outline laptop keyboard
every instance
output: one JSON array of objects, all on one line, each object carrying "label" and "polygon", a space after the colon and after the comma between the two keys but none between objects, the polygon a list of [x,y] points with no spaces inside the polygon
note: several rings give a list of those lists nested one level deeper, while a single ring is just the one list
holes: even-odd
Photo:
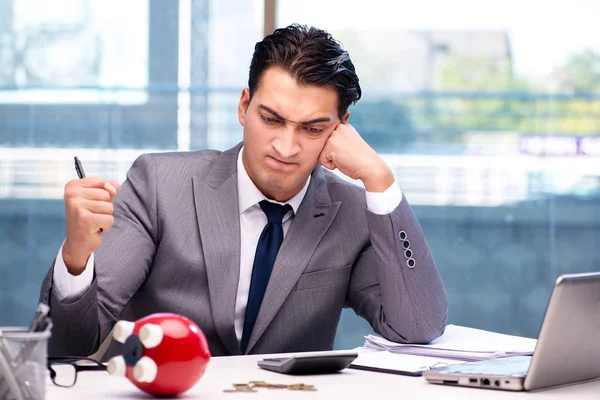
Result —
[{"label": "laptop keyboard", "polygon": [[532,356],[513,356],[511,357],[500,358],[462,364],[457,364],[445,367],[443,367],[445,373],[455,373],[481,375],[492,375],[515,376],[521,377],[526,375],[531,361]]}]

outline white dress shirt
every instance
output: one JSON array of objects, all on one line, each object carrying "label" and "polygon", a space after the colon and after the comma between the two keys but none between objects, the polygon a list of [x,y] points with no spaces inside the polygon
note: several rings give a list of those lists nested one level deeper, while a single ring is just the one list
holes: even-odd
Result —
[{"label": "white dress shirt", "polygon": [[[240,217],[241,244],[240,253],[240,273],[235,308],[235,330],[237,338],[241,340],[247,302],[249,292],[256,247],[262,231],[267,223],[267,218],[258,203],[267,199],[252,182],[245,169],[242,162],[243,146],[238,155],[237,166],[238,197]],[[53,276],[53,284],[57,297],[62,300],[74,301],[81,297],[90,286],[93,280],[94,254],[89,257],[85,270],[78,276],[71,275],[68,271],[62,257],[62,245],[56,258]],[[384,193],[366,192],[366,198],[367,210],[380,215],[391,213],[401,202],[403,195],[398,185],[394,182]],[[288,204],[293,208],[283,217],[283,228],[285,236],[306,193],[310,180],[310,176],[301,191],[285,203],[277,204]]]}]

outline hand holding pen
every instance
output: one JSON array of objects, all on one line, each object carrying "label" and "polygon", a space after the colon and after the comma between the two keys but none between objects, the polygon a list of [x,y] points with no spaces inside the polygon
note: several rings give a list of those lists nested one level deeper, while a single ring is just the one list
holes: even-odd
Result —
[{"label": "hand holding pen", "polygon": [[79,159],[75,156],[75,169],[80,179],[69,181],[65,187],[64,195],[66,226],[67,237],[63,245],[62,255],[69,272],[74,275],[80,274],[85,268],[88,258],[101,245],[103,232],[110,230],[114,223],[113,212],[113,200],[120,187],[119,183],[112,181],[106,181],[99,177],[86,177],[83,167]]}]

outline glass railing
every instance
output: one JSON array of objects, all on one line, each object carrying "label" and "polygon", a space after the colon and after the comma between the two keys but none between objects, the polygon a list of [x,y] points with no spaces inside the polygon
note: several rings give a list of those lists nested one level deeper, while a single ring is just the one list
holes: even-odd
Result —
[{"label": "glass railing", "polygon": [[[600,130],[599,95],[459,92],[447,93],[379,93],[367,95],[351,110],[350,121],[367,141],[386,159],[421,223],[449,295],[450,307],[449,322],[502,332],[536,336],[552,284],[559,273],[594,271],[600,269]],[[2,255],[0,297],[4,304],[0,324],[13,325],[28,323],[24,318],[34,306],[40,284],[64,238],[63,191],[65,183],[76,178],[72,156],[81,158],[87,174],[123,181],[132,161],[141,153],[207,148],[227,149],[242,140],[242,129],[237,121],[238,88],[191,88],[184,90],[167,86],[146,88],[79,88],[78,98],[72,89],[51,88],[45,94],[46,102],[19,92],[18,88],[0,88],[0,148],[0,251]],[[368,325],[350,312],[344,312],[335,347],[346,348],[362,344],[362,335],[370,332]]]},{"label": "glass railing", "polygon": [[[441,92],[408,94],[377,94],[364,98],[352,108],[350,121],[367,141],[387,159],[406,193],[410,194],[413,204],[495,206],[542,198],[548,195],[597,198],[600,194],[600,95],[547,95],[524,93]],[[59,198],[66,177],[72,174],[72,155],[77,154],[84,159],[90,172],[122,180],[129,165],[141,152],[182,150],[204,147],[224,149],[235,145],[242,137],[237,118],[238,88],[193,88],[183,91],[173,86],[156,86],[149,88],[50,88],[21,91],[16,88],[0,88],[0,99],[30,99],[26,102],[0,103],[0,197],[31,198]],[[52,104],[35,98],[58,100]],[[182,103],[182,93],[187,94],[187,101]],[[182,138],[182,132],[190,137]]]}]

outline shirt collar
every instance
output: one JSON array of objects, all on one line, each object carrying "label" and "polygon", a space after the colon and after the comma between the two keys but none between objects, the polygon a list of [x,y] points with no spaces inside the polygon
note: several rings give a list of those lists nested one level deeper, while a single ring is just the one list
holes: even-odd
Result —
[{"label": "shirt collar", "polygon": [[[244,213],[249,208],[263,200],[267,199],[265,195],[261,192],[252,181],[249,176],[243,165],[242,154],[244,148],[243,145],[238,154],[237,165],[238,198],[239,209],[240,215]],[[271,200],[270,201],[279,204],[289,204],[292,208],[295,215],[307,191],[310,180],[310,174],[303,188],[298,193],[285,203],[278,202]]]}]

